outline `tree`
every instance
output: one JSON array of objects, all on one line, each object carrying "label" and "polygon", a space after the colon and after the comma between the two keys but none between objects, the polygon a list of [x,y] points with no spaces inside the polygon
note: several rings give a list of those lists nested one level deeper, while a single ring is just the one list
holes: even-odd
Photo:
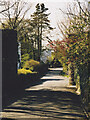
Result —
[{"label": "tree", "polygon": [[[66,21],[70,24],[66,25],[66,24],[62,22],[60,26],[60,24],[58,24],[60,30],[64,37],[64,40],[59,42],[59,45],[57,40],[56,42],[58,43],[54,43],[54,44],[53,48],[56,49],[55,52],[58,51],[58,55],[62,62],[62,64],[64,64],[69,65],[69,69],[70,83],[73,84],[74,78],[75,69],[77,68],[79,72],[78,74],[82,74],[80,73],[82,66],[88,66],[88,62],[89,58],[88,55],[89,49],[88,38],[89,40],[88,36],[90,35],[88,35],[89,29],[88,31],[89,21],[89,13],[85,7],[84,7],[85,9],[82,8],[80,3],[78,2],[77,4],[79,9],[76,8],[76,10],[80,10],[74,13],[73,12],[75,8],[76,7],[78,7],[74,5],[74,9],[72,11],[72,7],[68,9],[71,10],[66,13],[67,15],[68,20]],[[80,84],[81,86],[82,89],[82,84]],[[77,81],[76,82],[77,84]]]},{"label": "tree", "polygon": [[[0,5],[3,9],[0,11],[0,14],[4,14],[2,13],[8,10],[14,6],[16,2],[10,5],[10,6],[6,6],[7,3],[6,1],[0,1]],[[5,6],[7,7],[3,8]]]},{"label": "tree", "polygon": [[45,12],[49,9],[44,7],[46,6],[42,3],[42,4],[37,3],[39,4],[36,5],[36,10],[33,14],[32,16],[31,14],[32,19],[31,20],[33,24],[32,25],[34,29],[35,33],[37,37],[37,41],[36,39],[38,50],[38,59],[40,62],[40,57],[42,50],[42,46],[43,34],[45,31],[46,30],[50,30],[54,28],[50,27],[50,21],[48,19],[49,14],[48,14]]},{"label": "tree", "polygon": [[[70,7],[68,12],[66,13],[67,15],[68,20],[67,20],[69,24],[67,26],[66,24],[62,22],[60,27],[60,24],[58,24],[61,32],[63,34],[64,38],[64,43],[63,45],[65,46],[66,50],[63,48],[64,53],[62,52],[61,51],[61,45],[58,45],[58,46],[54,44],[55,45],[54,48],[60,48],[57,50],[60,58],[61,60],[64,57],[65,59],[65,61],[61,61],[64,63],[68,65],[69,67],[69,77],[70,83],[72,83],[74,79],[75,83],[76,81],[77,93],[81,94],[82,100],[83,104],[84,102],[85,107],[87,110],[88,112],[89,100],[89,96],[90,98],[89,91],[90,88],[89,83],[89,72],[88,74],[89,68],[89,63],[90,59],[89,54],[89,36],[90,32],[89,27],[89,16],[90,14],[88,10],[88,4],[90,4],[90,2],[85,5],[86,4],[81,4],[78,0],[77,5],[79,7],[74,6],[74,8],[76,7],[77,12],[74,13],[75,10]],[[64,55],[66,52],[67,54],[64,56]]]},{"label": "tree", "polygon": [[19,36],[20,31],[22,27],[20,24],[21,24],[21,21],[22,23],[24,19],[27,12],[30,10],[31,6],[30,4],[28,8],[27,3],[24,2],[20,0],[16,0],[16,2],[14,2],[14,3],[10,1],[6,2],[5,1],[3,7],[5,8],[2,8],[6,10],[1,13],[4,17],[5,19],[5,21],[0,24],[2,24],[2,28],[5,29],[12,29],[17,30],[18,36]]},{"label": "tree", "polygon": [[[4,19],[5,20],[1,21],[2,28],[5,29],[13,29],[17,31],[17,36],[18,42],[21,42],[21,52],[23,56],[23,54],[27,54],[29,53],[31,57],[31,50],[32,52],[31,47],[31,41],[28,39],[30,39],[30,35],[28,33],[31,31],[29,30],[28,32],[28,28],[31,29],[28,20],[29,21],[27,18],[26,20],[25,17],[27,13],[27,11],[28,13],[31,7],[31,4],[26,4],[28,3],[21,1],[23,0],[17,0],[14,2],[13,2],[9,0],[9,1],[6,2],[6,1],[1,2],[2,10],[1,12],[0,12]],[[29,26],[27,26],[28,24]]]}]

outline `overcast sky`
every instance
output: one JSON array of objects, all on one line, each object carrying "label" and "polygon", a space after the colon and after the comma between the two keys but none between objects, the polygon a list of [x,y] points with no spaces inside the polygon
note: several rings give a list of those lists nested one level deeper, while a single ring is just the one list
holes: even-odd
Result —
[{"label": "overcast sky", "polygon": [[[49,17],[52,27],[56,27],[57,34],[59,33],[60,33],[60,32],[57,26],[57,22],[60,21],[64,21],[65,17],[64,19],[64,15],[59,9],[59,8],[63,10],[63,11],[67,11],[67,8],[68,4],[72,5],[73,3],[74,2],[78,0],[25,0],[28,2],[34,3],[32,5],[31,11],[31,15],[35,10],[35,7],[37,3],[44,3],[47,8],[49,8],[48,13],[52,13],[49,15]],[[85,0],[84,0],[80,0],[78,1],[85,2]],[[58,37],[56,34],[57,39]],[[54,35],[55,37],[55,34]]]},{"label": "overcast sky", "polygon": [[[72,5],[73,1],[74,2],[78,0],[23,0],[25,3],[25,1],[29,3],[31,2],[32,4],[32,6],[29,13],[28,13],[26,17],[29,18],[31,14],[35,11],[35,7],[37,3],[44,3],[47,8],[49,8],[48,13],[52,13],[49,15],[50,22],[51,20],[51,25],[52,27],[56,27],[57,34],[59,33],[60,33],[60,32],[57,26],[57,22],[60,21],[64,21],[64,14],[62,14],[62,13],[59,9],[59,8],[63,10],[64,11],[68,10],[67,9],[68,4]],[[85,0],[84,0],[80,0],[78,1],[85,2]],[[12,0],[10,1],[14,1],[16,0]],[[57,39],[58,37],[56,34]],[[9,0],[5,0],[7,1]]]},{"label": "overcast sky", "polygon": [[[32,5],[31,12],[30,10],[31,14],[35,11],[35,7],[37,3],[44,3],[45,4],[45,8],[46,6],[49,10],[48,9],[48,13],[52,13],[49,15],[49,17],[51,24],[52,27],[56,28],[56,30],[53,30],[55,31],[51,33],[54,34],[55,37],[51,39],[53,39],[57,37],[57,38],[59,37],[55,34],[58,33],[56,34],[60,33],[60,32],[57,26],[57,22],[63,20],[64,19],[64,15],[62,13],[59,9],[59,8],[63,10],[63,11],[67,11],[66,10],[68,3],[73,1],[75,0],[68,0],[68,2],[65,1],[67,0],[63,0],[63,3],[62,0],[54,0],[56,1],[50,0],[32,0],[34,1],[30,0],[26,0],[26,1],[34,3]],[[28,15],[27,16],[28,18]]]}]

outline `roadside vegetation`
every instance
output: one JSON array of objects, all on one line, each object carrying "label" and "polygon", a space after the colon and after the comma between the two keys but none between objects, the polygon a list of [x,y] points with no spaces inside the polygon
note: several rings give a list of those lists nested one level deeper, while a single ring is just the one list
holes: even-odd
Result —
[{"label": "roadside vegetation", "polygon": [[[30,10],[32,5],[33,4],[29,4],[20,0],[16,0],[16,2],[7,1],[9,2],[4,1],[0,2],[0,7],[1,5],[2,9],[0,13],[3,17],[5,19],[1,21],[1,28],[4,29],[12,29],[17,31],[17,40],[21,45],[21,65],[19,70],[18,68],[18,74],[25,74],[37,72],[38,73],[42,73],[42,71],[47,70],[47,66],[52,67],[63,67],[63,71],[61,74],[65,76],[65,75],[69,77],[69,85],[76,85],[77,89],[77,93],[81,95],[82,101],[85,105],[87,110],[89,111],[89,107],[90,105],[89,101],[90,97],[89,90],[90,92],[90,83],[89,79],[90,79],[89,73],[90,67],[90,62],[89,64],[90,58],[89,56],[90,52],[90,45],[89,47],[90,33],[89,27],[90,21],[90,12],[89,10],[90,2],[87,1],[81,4],[78,0],[71,5],[68,6],[67,11],[68,12],[65,12],[60,9],[59,10],[66,16],[65,21],[61,22],[57,22],[58,27],[60,31],[60,35],[61,33],[63,37],[62,41],[61,39],[56,40],[52,40],[48,37],[50,33],[54,28],[51,27],[49,17],[50,13],[48,13],[48,7],[47,9],[44,3],[40,4],[39,2],[35,7],[35,11],[32,15],[27,18],[25,17]],[[45,67],[44,63],[40,60],[40,57],[42,53],[45,49],[42,44],[42,43],[45,38],[49,43],[47,46],[47,50],[49,49],[53,51],[51,57],[48,57],[48,62],[47,60],[48,65]],[[20,62],[20,57],[18,54],[18,62]]]},{"label": "roadside vegetation", "polygon": [[55,40],[50,42],[48,46],[52,48],[54,52],[53,54],[61,63],[63,67],[64,72],[69,75],[69,84],[72,85],[76,85],[77,89],[76,93],[81,94],[81,95],[83,103],[86,105],[86,109],[89,110],[90,106],[89,102],[90,96],[89,92],[90,88],[89,75],[89,60],[90,62],[89,51],[90,53],[89,45],[90,35],[89,37],[90,32],[89,27],[89,20],[90,22],[89,16],[90,14],[88,10],[88,7],[90,3],[86,3],[88,2],[82,4],[79,2],[77,2],[72,5],[74,6],[70,6],[70,4],[66,13],[60,9],[66,16],[66,22],[57,23],[60,30],[63,36],[63,38],[60,42],[60,40]]}]

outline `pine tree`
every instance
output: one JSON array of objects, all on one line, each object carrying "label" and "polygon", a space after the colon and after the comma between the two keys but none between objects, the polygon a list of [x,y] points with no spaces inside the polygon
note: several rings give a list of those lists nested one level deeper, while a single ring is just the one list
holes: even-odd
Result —
[{"label": "pine tree", "polygon": [[37,37],[37,41],[36,39],[37,43],[36,41],[38,48],[38,61],[40,61],[40,57],[42,50],[42,43],[43,37],[43,33],[46,29],[46,31],[49,30],[53,29],[54,28],[50,27],[50,22],[48,18],[49,15],[51,15],[46,13],[48,9],[49,8],[45,8],[45,5],[43,3],[41,4],[38,3],[36,6],[36,10],[33,14],[32,16],[31,14],[32,19],[33,20],[31,20],[33,24],[32,23],[33,27],[33,28]]}]

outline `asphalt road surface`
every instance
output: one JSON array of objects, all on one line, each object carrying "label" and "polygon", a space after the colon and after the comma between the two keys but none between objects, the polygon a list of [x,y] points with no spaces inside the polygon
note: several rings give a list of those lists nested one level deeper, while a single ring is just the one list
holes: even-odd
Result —
[{"label": "asphalt road surface", "polygon": [[81,106],[81,101],[80,103],[79,95],[76,95],[73,91],[73,90],[68,88],[69,82],[68,78],[60,75],[60,73],[62,70],[62,68],[49,68],[49,70],[47,74],[41,78],[41,82],[37,85],[33,86],[30,87],[25,89],[25,92],[22,98],[18,99],[18,100],[7,107],[3,110],[2,115],[2,120],[39,120],[86,120],[85,116],[83,112],[83,110]]}]

